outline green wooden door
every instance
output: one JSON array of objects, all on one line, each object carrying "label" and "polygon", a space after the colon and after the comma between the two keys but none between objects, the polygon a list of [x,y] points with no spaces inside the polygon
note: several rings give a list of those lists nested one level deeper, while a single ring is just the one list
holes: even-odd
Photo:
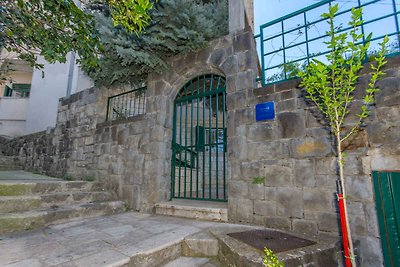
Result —
[{"label": "green wooden door", "polygon": [[396,267],[400,267],[400,171],[396,172],[379,172],[373,171],[373,178],[376,203],[383,253],[384,256],[385,266]]},{"label": "green wooden door", "polygon": [[209,74],[197,77],[187,83],[178,93],[174,102],[173,134],[172,147],[171,190],[171,197],[176,198],[219,201],[227,201],[226,174],[226,163],[227,159],[226,150],[226,106],[225,79],[221,76]]}]

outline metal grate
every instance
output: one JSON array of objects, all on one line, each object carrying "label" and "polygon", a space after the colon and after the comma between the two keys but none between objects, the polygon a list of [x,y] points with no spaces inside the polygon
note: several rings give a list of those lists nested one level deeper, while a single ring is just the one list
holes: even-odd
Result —
[{"label": "metal grate", "polygon": [[146,104],[146,94],[147,88],[143,87],[136,89],[130,91],[119,94],[108,98],[107,107],[106,121],[109,121],[131,117],[143,114],[145,114]]},{"label": "metal grate", "polygon": [[327,19],[321,18],[321,14],[328,11],[330,5],[338,3],[340,8],[335,18],[338,23],[343,23],[337,32],[345,32],[351,29],[347,24],[350,19],[352,8],[363,8],[363,23],[360,27],[360,31],[366,36],[370,33],[374,33],[370,43],[369,53],[373,54],[382,40],[385,36],[389,36],[389,44],[388,48],[390,56],[400,54],[399,5],[395,0],[357,0],[351,1],[329,0],[325,0],[272,21],[260,26],[260,33],[255,36],[258,44],[262,70],[260,79],[264,85],[270,84],[290,79],[296,77],[297,73],[313,59],[324,61],[324,55],[330,52],[325,43],[327,36]]},{"label": "metal grate", "polygon": [[249,245],[257,249],[262,250],[266,247],[270,249],[275,253],[283,252],[316,244],[315,242],[284,233],[279,231],[273,230],[252,230],[248,231],[233,233],[228,234],[228,235]]}]

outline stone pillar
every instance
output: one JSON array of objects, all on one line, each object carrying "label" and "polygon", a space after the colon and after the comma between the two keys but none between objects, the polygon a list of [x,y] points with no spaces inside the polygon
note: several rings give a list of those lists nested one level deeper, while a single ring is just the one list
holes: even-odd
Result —
[{"label": "stone pillar", "polygon": [[243,0],[229,0],[229,32],[232,34],[236,32],[244,30],[245,26],[245,9]]},{"label": "stone pillar", "polygon": [[250,26],[254,33],[254,13],[253,0],[229,0],[229,31],[231,34],[239,31],[243,31],[246,27]]},{"label": "stone pillar", "polygon": [[251,28],[254,33],[254,1],[252,0],[244,0],[244,3],[246,14],[248,24]]}]

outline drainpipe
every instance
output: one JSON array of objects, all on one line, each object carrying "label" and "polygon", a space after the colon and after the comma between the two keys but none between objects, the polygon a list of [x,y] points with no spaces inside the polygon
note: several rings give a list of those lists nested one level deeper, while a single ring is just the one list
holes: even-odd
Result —
[{"label": "drainpipe", "polygon": [[[66,96],[70,96],[72,91],[72,82],[74,74],[74,70],[76,58],[76,54],[75,52],[71,52],[70,65],[69,64],[68,78],[67,87]],[[77,7],[80,8],[81,8],[81,2],[79,1],[74,1]]]},{"label": "drainpipe", "polygon": [[72,81],[74,73],[75,62],[76,56],[75,52],[71,52],[70,64],[69,67],[68,78],[67,87],[66,96],[70,96],[72,91]]}]

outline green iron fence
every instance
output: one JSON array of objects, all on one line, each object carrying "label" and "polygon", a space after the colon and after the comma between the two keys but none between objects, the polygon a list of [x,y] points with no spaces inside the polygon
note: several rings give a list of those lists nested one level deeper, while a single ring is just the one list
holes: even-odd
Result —
[{"label": "green iron fence", "polygon": [[227,201],[227,194],[226,167],[227,161],[226,148],[227,144],[226,133],[226,89],[225,79],[221,76],[209,74],[197,77],[187,83],[178,93],[174,103],[173,128],[172,151],[171,186],[171,198],[190,199],[216,201]]},{"label": "green iron fence", "polygon": [[400,3],[396,0],[355,0],[351,1],[335,0],[325,0],[267,23],[260,26],[260,33],[255,36],[257,42],[261,63],[261,77],[258,79],[265,85],[295,78],[299,70],[303,68],[314,58],[324,62],[326,54],[330,52],[325,43],[328,37],[326,33],[328,27],[327,20],[321,17],[321,14],[327,12],[330,5],[339,3],[339,11],[335,18],[340,25],[338,32],[345,32],[352,29],[346,24],[351,18],[351,12],[352,8],[363,8],[363,23],[360,28],[361,33],[366,35],[373,33],[369,53],[373,55],[379,44],[385,36],[389,36],[388,52],[389,57],[400,53],[400,44],[399,15]]},{"label": "green iron fence", "polygon": [[146,102],[146,94],[147,88],[143,87],[141,88],[135,89],[119,94],[112,96],[108,98],[107,107],[106,121],[109,121],[131,117],[143,114],[145,114]]}]

